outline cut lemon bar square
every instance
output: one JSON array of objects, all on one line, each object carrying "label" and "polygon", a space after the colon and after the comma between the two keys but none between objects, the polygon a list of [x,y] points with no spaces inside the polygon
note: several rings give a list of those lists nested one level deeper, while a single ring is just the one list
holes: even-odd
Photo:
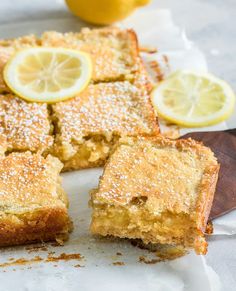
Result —
[{"label": "cut lemon bar square", "polygon": [[23,153],[12,153],[5,157],[0,157],[0,246],[5,246],[53,240],[62,241],[66,239],[71,228],[71,223],[68,214],[68,203],[67,198],[61,186],[61,181],[59,175],[62,165],[58,159],[49,155],[46,159],[38,154],[33,154],[29,152]]},{"label": "cut lemon bar square", "polygon": [[136,86],[127,81],[122,82],[102,83],[90,85],[81,93],[75,98],[68,101],[58,103],[52,106],[53,116],[56,132],[54,147],[52,154],[58,157],[64,164],[64,170],[78,169],[103,165],[115,145],[120,138],[127,136],[154,136],[159,133],[159,129],[156,117],[149,96],[144,89]]},{"label": "cut lemon bar square", "polygon": [[91,227],[92,233],[104,236],[110,235],[121,238],[140,239],[146,244],[154,244],[184,246],[184,248],[194,248],[197,253],[205,254],[207,250],[207,244],[204,237],[205,230],[214,195],[219,169],[219,165],[212,151],[208,148],[190,139],[173,141],[159,137],[154,138],[129,138],[123,141],[109,158],[100,181],[98,189],[91,192],[91,204],[93,208]]},{"label": "cut lemon bar square", "polygon": [[21,99],[14,95],[10,94],[0,95],[0,133],[4,134],[6,138],[7,144],[7,152],[18,151],[26,151],[28,150],[32,152],[47,152],[53,143],[53,138],[51,135],[52,128],[49,119],[49,115],[47,107],[47,104],[29,103]]}]

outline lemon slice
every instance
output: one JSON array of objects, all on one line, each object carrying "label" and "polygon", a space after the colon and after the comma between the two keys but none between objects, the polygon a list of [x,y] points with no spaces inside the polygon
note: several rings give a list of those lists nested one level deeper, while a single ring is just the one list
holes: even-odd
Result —
[{"label": "lemon slice", "polygon": [[171,75],[165,80],[155,87],[152,93],[152,102],[158,114],[165,119],[171,122],[187,127],[199,127],[211,125],[218,123],[228,118],[233,112],[235,101],[235,96],[233,91],[227,83],[217,78],[210,74],[200,74],[188,71],[178,71]]},{"label": "lemon slice", "polygon": [[84,89],[90,81],[92,73],[92,67],[90,58],[88,54],[76,50],[72,50],[63,48],[38,47],[36,48],[30,48],[19,51],[12,57],[6,65],[3,73],[5,82],[11,90],[19,96],[26,100],[36,102],[44,102],[51,103],[64,100],[73,97]]}]

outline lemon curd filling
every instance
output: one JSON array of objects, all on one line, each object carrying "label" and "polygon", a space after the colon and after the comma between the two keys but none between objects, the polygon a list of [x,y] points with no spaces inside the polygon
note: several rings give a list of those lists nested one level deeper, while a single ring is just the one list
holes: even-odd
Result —
[{"label": "lemon curd filling", "polygon": [[198,234],[197,228],[194,224],[194,222],[189,216],[184,213],[173,213],[166,211],[157,215],[151,213],[143,206],[137,206],[132,203],[127,207],[122,207],[111,205],[99,205],[93,204],[93,220],[91,225],[91,231],[95,231],[102,235],[110,235],[133,239],[137,238],[142,239],[143,243],[162,244],[170,244],[183,245],[186,247],[192,246]]},{"label": "lemon curd filling", "polygon": [[104,165],[104,164],[107,159],[109,155],[119,138],[118,136],[114,136],[108,139],[105,135],[91,135],[83,138],[79,141],[74,141],[71,143],[60,143],[60,146],[55,147],[54,155],[59,157],[64,164],[63,172],[64,171],[80,168],[84,168],[96,166],[100,166]]}]

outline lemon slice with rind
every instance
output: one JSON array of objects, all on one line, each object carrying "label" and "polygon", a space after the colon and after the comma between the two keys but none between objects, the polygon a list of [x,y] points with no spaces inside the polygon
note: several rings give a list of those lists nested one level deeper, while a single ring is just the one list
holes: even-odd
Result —
[{"label": "lemon slice with rind", "polygon": [[37,47],[35,48],[28,48],[18,52],[9,60],[4,69],[4,79],[9,88],[16,94],[27,101],[52,103],[64,100],[73,97],[83,90],[88,84],[91,78],[92,72],[92,66],[90,56],[86,53],[75,50],[61,48]]},{"label": "lemon slice with rind", "polygon": [[210,74],[199,74],[195,72],[185,71],[177,71],[171,75],[165,80],[155,87],[152,93],[152,102],[158,114],[165,119],[176,124],[187,127],[200,127],[212,125],[226,120],[232,113],[234,109],[235,99],[234,93],[230,86],[224,81]]}]

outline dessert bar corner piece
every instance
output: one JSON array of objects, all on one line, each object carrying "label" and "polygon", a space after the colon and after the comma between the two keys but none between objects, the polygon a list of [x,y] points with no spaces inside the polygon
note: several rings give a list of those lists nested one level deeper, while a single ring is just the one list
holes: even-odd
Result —
[{"label": "dessert bar corner piece", "polygon": [[56,124],[56,137],[52,154],[58,157],[64,164],[64,170],[78,169],[103,165],[119,139],[128,136],[154,136],[159,133],[159,129],[156,116],[149,96],[143,89],[134,85],[127,81],[116,82],[92,84],[75,98],[70,100],[53,105],[53,118]]},{"label": "dessert bar corner piece", "polygon": [[68,203],[66,195],[61,187],[61,182],[59,176],[62,165],[58,159],[49,155],[46,159],[38,154],[33,154],[29,152],[23,153],[12,153],[4,157],[0,157],[0,246],[6,246],[53,240],[62,241],[66,240],[71,227],[71,223],[67,212]]},{"label": "dessert bar corner piece", "polygon": [[92,233],[104,236],[110,235],[122,238],[140,239],[146,244],[157,244],[183,246],[187,248],[194,248],[197,253],[205,254],[207,250],[207,244],[204,237],[205,230],[215,191],[219,168],[216,158],[210,149],[190,139],[173,141],[160,137],[155,138],[128,138],[126,143],[120,144],[110,157],[106,165],[97,190],[91,191],[91,204],[93,208],[91,227]]}]

